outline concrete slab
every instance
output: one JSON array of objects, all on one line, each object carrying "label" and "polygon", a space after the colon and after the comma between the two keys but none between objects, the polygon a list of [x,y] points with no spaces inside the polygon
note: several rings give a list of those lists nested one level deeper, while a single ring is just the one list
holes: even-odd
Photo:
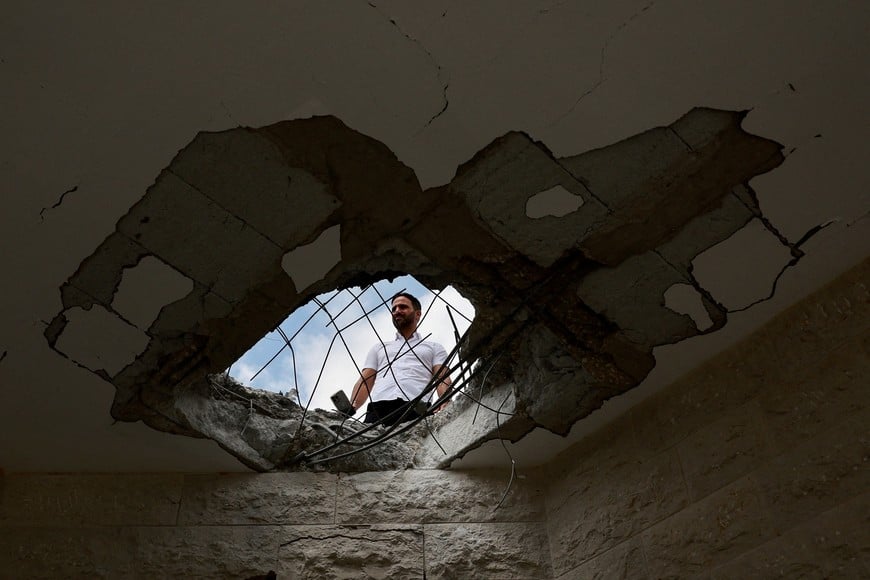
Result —
[{"label": "concrete slab", "polygon": [[[449,189],[463,195],[471,208],[495,234],[513,248],[524,254],[543,267],[547,267],[572,248],[603,219],[607,212],[582,183],[569,173],[546,151],[523,134],[511,133],[496,141],[475,157],[472,167],[459,171]],[[570,194],[581,197],[583,203],[578,209],[562,217],[544,216],[532,220],[527,214],[526,206],[529,199],[540,193],[556,186],[562,187]]]},{"label": "concrete slab", "polygon": [[[237,301],[243,298],[253,282],[265,276],[280,259],[281,249],[240,219],[228,212],[169,172],[163,172],[144,197],[118,223],[118,230],[197,282],[209,287],[213,292],[229,301]],[[196,226],[192,229],[190,220],[196,218]]]},{"label": "concrete slab", "polygon": [[149,337],[143,332],[111,312],[100,306],[95,306],[88,310],[76,307],[66,311],[67,324],[56,343],[55,348],[76,362],[95,372],[102,370],[112,377],[133,361],[148,345]]},{"label": "concrete slab", "polygon": [[673,284],[690,282],[655,252],[649,252],[629,259],[614,268],[602,268],[587,275],[579,285],[578,298],[618,326],[630,340],[639,344],[657,345],[676,341],[696,333],[696,327],[691,318],[677,313],[664,307],[664,294]]},{"label": "concrete slab", "polygon": [[281,151],[271,140],[249,129],[240,129],[218,133],[200,133],[173,161],[168,170],[199,192],[276,244],[287,250],[298,245],[313,234],[324,220],[340,206],[339,200],[330,193],[327,186],[305,170],[288,163]]}]

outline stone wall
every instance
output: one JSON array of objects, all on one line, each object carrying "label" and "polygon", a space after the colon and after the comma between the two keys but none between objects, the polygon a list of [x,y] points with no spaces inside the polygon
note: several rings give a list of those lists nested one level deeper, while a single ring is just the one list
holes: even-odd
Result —
[{"label": "stone wall", "polygon": [[547,492],[547,516],[554,577],[558,579],[701,577],[720,578],[865,578],[870,577],[870,475],[868,471],[870,410],[870,324],[867,282],[870,278],[870,265],[866,262],[826,288],[778,317],[750,338],[697,369],[601,431],[559,456],[550,466],[552,484]]},{"label": "stone wall", "polygon": [[418,470],[354,474],[300,473],[202,475],[152,474],[8,475],[0,480],[3,489],[0,507],[0,578],[249,578],[275,571],[279,578],[489,578],[534,579],[551,577],[542,487],[528,479],[515,480],[501,507],[497,507],[508,486],[510,472],[472,472]]}]

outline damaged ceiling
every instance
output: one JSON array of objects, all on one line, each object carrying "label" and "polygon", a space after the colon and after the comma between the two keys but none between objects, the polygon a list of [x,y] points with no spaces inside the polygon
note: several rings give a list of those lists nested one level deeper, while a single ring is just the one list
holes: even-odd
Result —
[{"label": "damaged ceiling", "polygon": [[[576,438],[740,337],[868,254],[866,139],[866,9],[860,6],[764,8],[712,2],[686,9],[673,3],[626,2],[595,9],[583,3],[540,3],[514,7],[437,3],[413,9],[402,3],[362,2],[339,10],[310,2],[245,11],[221,4],[205,16],[183,6],[147,10],[106,5],[95,16],[72,8],[17,7],[2,25],[0,71],[13,91],[4,95],[5,261],[16,282],[5,290],[0,363],[4,434],[0,468],[8,470],[216,470],[276,468],[289,451],[280,446],[280,424],[241,427],[203,420],[212,404],[205,374],[224,368],[293,309],[325,291],[407,271],[433,287],[451,283],[473,301],[478,312],[469,341],[477,354],[510,353],[491,381],[495,401],[510,393],[510,419],[456,434],[443,419],[438,427],[450,455],[469,465],[491,462],[485,441],[501,435],[516,440],[514,455],[542,460]],[[406,464],[445,465],[425,442]]]}]

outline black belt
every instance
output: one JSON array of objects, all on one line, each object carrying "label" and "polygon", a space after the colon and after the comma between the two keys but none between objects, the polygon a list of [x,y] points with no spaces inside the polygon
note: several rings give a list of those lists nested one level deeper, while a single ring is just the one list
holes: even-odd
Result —
[{"label": "black belt", "polygon": [[367,423],[374,423],[383,420],[383,424],[388,425],[393,425],[397,423],[410,421],[422,417],[410,405],[409,401],[398,398],[393,400],[375,401],[369,403],[364,421]]}]

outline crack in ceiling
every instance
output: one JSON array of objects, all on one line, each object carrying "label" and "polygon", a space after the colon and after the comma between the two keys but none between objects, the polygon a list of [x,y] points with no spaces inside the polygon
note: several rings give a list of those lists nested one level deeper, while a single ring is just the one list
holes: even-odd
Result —
[{"label": "crack in ceiling", "polygon": [[55,209],[61,206],[65,199],[67,195],[76,192],[78,189],[78,185],[77,185],[63,192],[55,203],[49,207],[43,207],[40,211],[40,222],[43,222],[45,217],[45,213],[50,210]]}]

